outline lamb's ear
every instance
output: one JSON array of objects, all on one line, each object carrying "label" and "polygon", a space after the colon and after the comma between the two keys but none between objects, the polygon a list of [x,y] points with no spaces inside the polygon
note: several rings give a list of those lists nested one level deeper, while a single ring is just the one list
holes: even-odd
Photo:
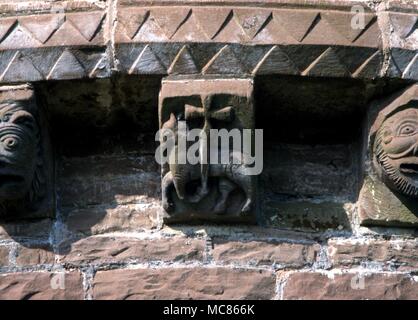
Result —
[{"label": "lamb's ear", "polygon": [[168,119],[162,126],[162,129],[169,129],[173,130],[175,128],[177,120],[176,119],[175,115],[172,112],[170,115],[169,121]]}]

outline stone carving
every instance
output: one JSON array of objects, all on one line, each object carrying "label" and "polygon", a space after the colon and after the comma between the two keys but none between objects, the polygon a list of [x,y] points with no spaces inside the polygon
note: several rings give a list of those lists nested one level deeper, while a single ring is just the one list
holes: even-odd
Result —
[{"label": "stone carving", "polygon": [[390,187],[408,196],[414,197],[418,197],[418,109],[412,108],[398,111],[387,118],[380,127],[376,135],[374,151],[376,162],[384,173],[385,181]]},{"label": "stone carving", "polygon": [[[390,13],[391,18],[386,17],[387,13],[377,13],[366,6],[362,6],[361,18],[352,4],[333,1],[320,1],[301,9],[302,3],[289,0],[273,5],[264,1],[258,1],[243,5],[236,3],[232,4],[226,1],[208,1],[203,4],[198,1],[188,1],[187,5],[177,0],[171,6],[156,0],[153,6],[141,5],[137,2],[123,1],[118,2],[117,18],[119,22],[115,29],[115,53],[120,63],[120,71],[134,74],[225,74],[254,75],[277,74],[332,77],[373,78],[381,76],[383,65],[382,39],[384,34],[394,33],[392,46],[398,49],[391,51],[393,59],[390,70],[392,76],[413,79],[418,77],[415,38],[417,34],[416,15],[410,11],[391,8]],[[378,24],[378,17],[380,23],[385,20],[384,26]]]},{"label": "stone carving", "polygon": [[[90,2],[67,4],[61,8],[58,4],[28,2],[28,4],[10,5],[0,8],[0,83],[11,83],[27,81],[110,77],[112,73],[169,75],[182,74],[233,74],[241,76],[275,74],[329,77],[375,78],[389,75],[395,78],[418,79],[417,34],[416,14],[409,7],[389,8],[387,12],[376,13],[365,6],[360,19],[363,26],[353,27],[351,23],[359,22],[351,4],[325,1],[304,7],[301,3],[289,0],[278,6],[260,1],[252,3],[250,7],[237,2],[235,6],[225,1],[208,1],[203,4],[198,1],[176,1],[169,3],[158,1],[148,4],[138,1],[120,1],[114,6],[102,7]],[[390,33],[387,51],[391,56],[388,69],[383,63],[383,36]],[[109,39],[115,39],[112,46],[106,46]]]},{"label": "stone carving", "polygon": [[[354,29],[352,24],[356,17],[356,12],[334,11],[328,11],[319,9],[304,10],[276,8],[260,7],[247,8],[240,6],[184,6],[172,8],[158,6],[150,7],[135,7],[121,4],[118,13],[121,23],[117,26],[116,41],[121,42],[135,41],[139,42],[168,41],[184,42],[192,37],[194,41],[205,42],[211,41],[239,43],[245,41],[253,41],[258,43],[269,44],[285,40],[288,44],[310,43],[314,40],[319,44],[329,44],[330,40],[336,44],[349,45],[359,43],[359,45],[377,46],[380,41],[378,35],[377,16],[371,12],[363,12],[364,24]],[[322,37],[320,33],[326,33],[330,37]]]},{"label": "stone carving", "polygon": [[4,13],[0,7],[1,18],[0,19],[0,75],[0,82],[6,83],[29,82],[44,80],[69,79],[104,77],[109,74],[109,65],[105,52],[106,42],[104,36],[106,12],[93,5],[86,3],[81,3],[75,7],[63,3],[56,2],[39,6],[32,2],[30,8],[25,8],[25,5],[14,7],[12,17],[9,12]]},{"label": "stone carving", "polygon": [[[225,222],[254,222],[256,206],[254,202],[256,190],[255,176],[247,174],[249,166],[242,151],[231,149],[228,153],[228,163],[211,163],[202,161],[214,150],[210,138],[210,129],[233,129],[253,128],[252,89],[252,81],[247,79],[215,80],[206,79],[203,81],[198,79],[186,81],[178,80],[164,80],[160,96],[160,125],[163,130],[169,129],[176,134],[173,140],[175,146],[168,155],[168,163],[162,165],[162,204],[167,214],[165,218],[165,222],[173,222],[184,221],[191,222],[202,221]],[[198,142],[198,163],[182,162],[178,159],[185,159],[191,143],[187,143],[186,148],[180,148],[179,140],[185,138],[179,127],[181,122],[185,124],[188,130],[193,129],[201,129]],[[167,140],[161,139],[161,145],[168,144]]]},{"label": "stone carving", "polygon": [[367,175],[360,196],[360,218],[363,224],[401,226],[418,225],[418,208],[417,204],[418,190],[418,86],[414,85],[400,94],[386,102],[375,106],[369,114],[377,114],[376,118],[371,115],[371,120],[375,118],[370,130],[369,149],[369,156],[372,166],[367,168]]},{"label": "stone carving", "polygon": [[51,179],[49,170],[51,170],[51,159],[47,159],[46,154],[50,152],[47,140],[45,128],[41,128],[40,124],[42,120],[33,95],[33,91],[28,86],[0,87],[0,218],[6,218],[47,216],[51,215]]},{"label": "stone carving", "polygon": [[[362,48],[356,49],[356,63],[352,64],[353,52],[343,48],[312,46],[303,50],[296,50],[294,46],[256,46],[212,44],[209,51],[207,44],[188,44],[182,45],[166,43],[150,43],[152,44],[117,45],[117,53],[120,58],[122,70],[130,74],[225,74],[253,75],[282,74],[308,76],[350,77],[357,78],[372,78],[377,77],[382,63],[382,54],[378,49]],[[130,55],[124,54],[129,49]]]},{"label": "stone carving", "polygon": [[[245,165],[233,165],[234,157],[243,157],[239,152],[235,154],[231,153],[230,158],[231,164],[210,164],[207,169],[208,173],[208,177],[217,177],[217,187],[220,194],[216,200],[216,204],[212,209],[213,214],[224,214],[226,210],[227,201],[230,194],[239,187],[244,192],[246,199],[244,204],[241,209],[241,213],[245,214],[252,209],[252,201],[254,194],[254,188],[252,184],[252,177],[247,175]],[[190,183],[204,179],[199,165],[183,164],[178,164],[175,159],[171,159],[171,163],[169,167],[169,171],[164,177],[162,183],[162,203],[165,210],[169,212],[174,211],[174,203],[171,197],[172,188],[174,187],[178,198],[190,203],[197,203],[210,193],[208,185],[202,181],[205,185],[200,188],[198,187],[196,193],[192,195],[186,195],[186,186]],[[179,154],[176,147],[172,153],[171,157],[175,157],[176,154]]]}]

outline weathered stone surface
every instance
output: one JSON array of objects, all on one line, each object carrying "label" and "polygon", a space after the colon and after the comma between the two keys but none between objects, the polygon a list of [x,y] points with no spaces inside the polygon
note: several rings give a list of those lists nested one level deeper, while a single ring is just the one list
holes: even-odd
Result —
[{"label": "weathered stone surface", "polygon": [[418,28],[416,23],[418,19],[418,14],[412,14],[396,12],[385,12],[387,13],[382,13],[381,17],[387,24],[384,26],[391,28],[392,32],[389,37],[390,45],[396,48],[400,48],[400,47],[411,50],[418,50]]},{"label": "weathered stone surface", "polygon": [[418,218],[404,202],[394,195],[392,191],[379,181],[368,178],[366,178],[361,191],[360,196],[359,216],[362,224],[365,225],[376,226],[397,226],[401,227],[414,226],[418,226]]},{"label": "weathered stone surface", "polygon": [[418,208],[416,202],[418,195],[418,182],[416,178],[418,160],[416,151],[418,128],[417,124],[418,118],[418,112],[416,106],[418,99],[418,85],[413,85],[399,92],[385,100],[374,104],[368,113],[368,137],[366,169],[367,175],[364,180],[359,199],[359,214],[362,225],[416,226],[418,222]]},{"label": "weathered stone surface", "polygon": [[45,264],[53,264],[55,260],[55,255],[52,248],[47,243],[42,245],[20,245],[17,250],[16,255],[16,266],[27,266]]},{"label": "weathered stone surface", "polygon": [[[166,223],[185,222],[194,223],[203,221],[218,222],[234,222],[255,223],[257,183],[255,169],[261,168],[260,161],[250,164],[245,153],[253,151],[254,132],[251,131],[250,141],[243,138],[245,129],[254,129],[253,79],[249,78],[203,78],[190,79],[164,79],[160,93],[159,110],[160,126],[162,133],[160,137],[160,156],[167,159],[162,165],[162,206],[167,214],[163,217]],[[195,163],[191,163],[189,155],[196,146],[186,145],[181,125],[201,130],[199,136],[198,145],[199,150],[205,150],[206,156],[200,151]],[[238,132],[239,146],[234,142],[224,146],[225,142],[214,135],[210,128]],[[227,150],[227,161],[220,162],[222,155],[221,149]],[[181,164],[181,155],[188,158],[185,164]],[[216,138],[219,144],[209,142]]]},{"label": "weathered stone surface", "polygon": [[400,77],[416,80],[418,75],[418,67],[417,58],[418,50],[405,50],[397,48],[392,48],[391,53],[388,72],[391,77]]},{"label": "weathered stone surface", "polygon": [[66,225],[69,230],[75,233],[80,233],[88,235],[93,235],[111,232],[148,230],[158,227],[158,217],[159,213],[162,209],[158,203],[151,203],[119,205],[114,206],[110,205],[100,205],[87,208],[70,210],[68,213],[64,213],[66,217]]},{"label": "weathered stone surface", "polygon": [[5,246],[0,246],[0,267],[8,266],[9,264],[9,248]]},{"label": "weathered stone surface", "polygon": [[219,268],[164,268],[158,269],[117,270],[111,271],[99,271],[96,275],[93,282],[93,298],[110,300],[117,299],[144,299],[148,300],[159,299],[270,299],[274,296],[275,286],[275,274],[269,271]]},{"label": "weathered stone surface", "polygon": [[213,258],[216,262],[223,263],[241,265],[247,264],[256,265],[273,265],[291,267],[302,267],[306,265],[311,265],[316,259],[320,246],[316,244],[279,243],[264,241],[230,241],[218,239],[214,241]]},{"label": "weathered stone surface", "polygon": [[383,60],[382,52],[372,48],[344,47],[331,47],[325,48],[321,45],[292,45],[284,46],[280,45],[270,46],[260,45],[248,46],[244,44],[231,44],[223,45],[216,43],[211,44],[201,43],[186,43],[180,44],[179,43],[145,43],[116,44],[116,54],[120,62],[120,73],[137,74],[167,75],[187,74],[191,75],[198,74],[234,74],[242,76],[275,74],[323,77],[347,77],[373,79],[380,76]]},{"label": "weathered stone surface", "polygon": [[[319,8],[306,10],[269,8],[264,1],[262,7],[249,8],[229,5],[223,6],[218,1],[216,6],[197,6],[191,1],[189,7],[168,8],[159,6],[147,7],[139,7],[132,3],[118,2],[118,18],[124,22],[118,24],[115,33],[116,55],[121,62],[121,71],[149,74],[208,74],[215,73],[238,74],[292,74],[322,76],[337,76],[374,78],[380,74],[382,56],[377,48],[381,47],[382,39],[375,14],[366,9],[362,16],[364,26],[352,27],[352,20],[357,21],[356,13],[349,10],[321,10],[321,4],[315,3]],[[297,67],[301,61],[308,64],[303,68]],[[304,57],[297,56],[301,51]]]},{"label": "weathered stone surface", "polygon": [[83,290],[82,277],[79,272],[56,273],[46,272],[33,272],[29,273],[18,273],[0,274],[0,299],[5,300],[24,300],[28,299],[37,300],[78,300],[84,299],[84,294]]},{"label": "weathered stone surface", "polygon": [[260,180],[262,199],[261,210],[269,225],[284,228],[301,230],[350,229],[351,210],[347,210],[347,204],[356,202],[358,198],[359,169],[358,162],[361,152],[358,146],[358,136],[351,124],[363,122],[360,113],[369,106],[369,97],[375,95],[376,87],[365,88],[360,83],[343,81],[336,79],[310,79],[298,77],[287,77],[282,81],[275,77],[257,78],[255,99],[257,111],[256,119],[264,128],[264,167]]},{"label": "weathered stone surface", "polygon": [[334,300],[351,300],[368,299],[372,300],[391,299],[418,299],[418,282],[408,275],[400,274],[394,274],[378,273],[367,275],[360,275],[355,273],[335,274],[328,276],[324,274],[312,272],[297,272],[289,275],[283,288],[283,299],[304,299],[317,300],[321,299]]},{"label": "weathered stone surface", "polygon": [[348,240],[332,239],[328,241],[328,254],[334,267],[350,267],[358,265],[380,265],[385,269],[395,269],[401,271],[412,271],[418,269],[418,253],[417,255],[418,242],[414,240],[395,240],[391,241],[385,240]]},{"label": "weathered stone surface", "polygon": [[[145,160],[154,154],[156,146],[155,133],[158,129],[158,114],[155,109],[158,104],[158,93],[162,80],[158,77],[120,76],[113,79],[101,79],[72,81],[70,86],[67,81],[45,82],[37,84],[37,96],[48,106],[49,124],[56,140],[61,142],[56,147],[59,155],[63,155],[63,162],[69,165],[68,169],[73,168],[85,173],[84,167],[94,172],[103,173],[94,168],[94,160],[99,167],[111,171],[128,173],[131,167],[138,169],[138,173],[149,171],[155,163]],[[58,163],[58,173],[63,174],[66,169]],[[141,158],[145,159],[142,164],[145,170],[141,171]],[[123,156],[128,159],[123,161]],[[121,166],[116,165],[120,161]]]},{"label": "weathered stone surface", "polygon": [[9,220],[54,217],[55,211],[54,173],[53,157],[48,130],[46,125],[44,111],[37,103],[33,87],[29,85],[17,85],[13,86],[0,86],[0,116],[2,120],[0,124],[1,155],[2,161],[0,176],[2,183],[0,190],[0,218]]},{"label": "weathered stone surface", "polygon": [[119,237],[97,236],[79,240],[73,243],[69,243],[61,248],[61,262],[76,264],[87,263],[108,263],[126,261],[146,262],[151,261],[179,262],[200,261],[203,259],[204,245],[204,240],[181,238],[173,238],[151,239],[141,240],[133,238]]},{"label": "weathered stone surface", "polygon": [[116,43],[137,42],[208,42],[273,44],[277,43],[296,44],[347,45],[376,47],[381,43],[380,34],[375,15],[370,12],[364,12],[364,28],[352,28],[351,21],[355,19],[355,13],[340,11],[323,11],[319,9],[307,10],[266,8],[264,2],[262,7],[249,9],[238,5],[234,7],[228,6],[197,6],[170,8],[157,6],[149,7],[132,7],[132,3],[128,5],[121,2],[118,12],[120,18],[125,23],[119,23],[116,32]]},{"label": "weathered stone surface", "polygon": [[51,219],[45,219],[41,220],[36,220],[28,222],[16,222],[2,223],[0,226],[0,239],[11,239],[9,238],[17,239],[21,238],[32,239],[46,239],[49,237],[53,223]]},{"label": "weathered stone surface", "polygon": [[350,198],[355,193],[358,181],[358,177],[353,173],[356,169],[352,147],[345,145],[301,145],[277,144],[267,146],[264,151],[264,169],[262,175],[262,179],[267,188],[277,194],[293,196],[318,197],[331,197]]},{"label": "weathered stone surface", "polygon": [[157,163],[155,161],[153,156],[135,157],[116,156],[114,157],[94,157],[65,159],[62,164],[58,185],[61,202],[60,200],[61,207],[71,207],[82,208],[87,206],[107,204],[121,204],[119,205],[134,203],[147,204],[159,198],[160,186],[160,182]]},{"label": "weathered stone surface", "polygon": [[222,239],[234,241],[239,240],[245,241],[256,240],[268,242],[268,241],[306,243],[314,243],[318,238],[318,233],[308,230],[302,232],[294,230],[287,230],[263,226],[249,225],[243,225],[205,225],[203,229],[201,225],[177,225],[169,226],[165,225],[161,230],[161,234],[168,237],[189,235],[188,236],[200,237],[206,235],[212,239]]},{"label": "weathered stone surface", "polygon": [[350,228],[350,213],[342,203],[328,202],[314,203],[307,201],[284,201],[278,197],[272,197],[266,199],[263,204],[263,208],[264,216],[269,226],[281,227],[282,228],[297,230],[323,231],[329,229],[336,229],[341,230]]},{"label": "weathered stone surface", "polygon": [[62,161],[59,183],[60,204],[69,230],[76,233],[91,234],[99,234],[107,232],[124,231],[136,231],[154,228],[158,223],[158,213],[161,209],[159,200],[160,186],[160,177],[154,157],[148,156],[131,157],[127,156],[104,156],[102,157],[66,158]]},{"label": "weathered stone surface", "polygon": [[[274,2],[256,1],[249,7],[241,2],[212,1],[198,1],[176,2],[156,1],[151,4],[138,1],[117,2],[117,6],[105,6],[103,2],[80,1],[60,2],[27,2],[2,6],[2,16],[0,20],[0,49],[4,49],[0,54],[0,81],[6,82],[109,77],[113,71],[114,63],[119,72],[126,74],[191,74],[224,72],[244,75],[255,74],[298,74],[306,76],[372,78],[384,76],[383,52],[386,47],[412,51],[416,50],[416,5],[393,6],[382,12],[358,2],[362,10],[356,12],[352,2],[329,1],[313,2],[288,1]],[[396,54],[391,64],[393,76],[408,79],[417,79],[417,58],[411,57],[405,70],[398,70]],[[302,51],[308,66],[302,69],[294,68],[299,59],[286,53],[282,55],[278,46]],[[196,50],[190,49],[188,45],[195,46]]]},{"label": "weathered stone surface", "polygon": [[88,77],[101,77],[110,75],[109,61],[105,52],[105,44],[108,37],[105,26],[106,13],[102,6],[96,5],[89,1],[52,2],[29,2],[0,7],[2,14],[0,21],[0,47],[2,51],[4,64],[0,69],[0,81],[7,82],[81,78]]}]

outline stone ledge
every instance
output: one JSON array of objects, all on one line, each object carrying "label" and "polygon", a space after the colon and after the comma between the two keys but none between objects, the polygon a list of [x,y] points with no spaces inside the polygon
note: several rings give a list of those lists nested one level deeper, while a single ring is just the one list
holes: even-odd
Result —
[{"label": "stone ledge", "polygon": [[[418,72],[416,16],[413,5],[402,5],[396,1],[369,9],[364,2],[309,1],[290,1],[259,1],[248,3],[240,1],[206,1],[202,3],[191,1],[120,1],[117,8],[99,1],[93,2],[80,1],[70,2],[64,13],[54,11],[45,3],[26,2],[28,10],[14,11],[25,6],[7,5],[0,6],[0,24],[0,83],[109,77],[116,72],[141,75],[194,74],[213,69],[222,74],[258,75],[277,74],[328,77],[351,77],[365,79],[388,77],[418,80]],[[351,5],[363,4],[365,8],[365,29],[355,29],[351,27],[353,15],[350,11]],[[299,65],[302,60],[306,61],[305,66]],[[209,67],[214,64],[219,65],[215,69]]]}]

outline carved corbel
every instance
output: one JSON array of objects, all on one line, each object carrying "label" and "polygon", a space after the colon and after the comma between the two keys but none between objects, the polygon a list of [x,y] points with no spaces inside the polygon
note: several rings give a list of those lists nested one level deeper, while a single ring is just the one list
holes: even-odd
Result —
[{"label": "carved corbel", "polygon": [[414,85],[386,100],[373,106],[369,113],[368,124],[368,135],[366,165],[366,175],[360,197],[359,215],[362,225],[403,226],[418,226],[418,85]]},{"label": "carved corbel", "polygon": [[[162,163],[162,202],[165,213],[164,222],[180,222],[195,223],[203,221],[216,222],[238,222],[255,223],[256,176],[248,171],[250,165],[246,160],[245,143],[254,143],[253,135],[250,142],[242,140],[244,129],[254,129],[253,84],[253,79],[204,79],[164,79],[160,95],[159,110],[161,152],[165,154],[166,162]],[[227,129],[223,132],[236,132],[241,144],[239,148],[227,141],[229,148],[226,152],[221,140],[216,146],[214,140],[213,129]],[[194,142],[188,141],[186,136],[190,134],[195,129]],[[221,160],[221,149],[225,152],[227,161]],[[189,162],[188,153],[193,153],[195,161]],[[219,162],[214,161],[214,156],[218,157]],[[172,148],[166,148],[170,141]]]},{"label": "carved corbel", "polygon": [[2,220],[52,217],[54,212],[53,171],[53,162],[51,149],[44,116],[37,104],[33,88],[28,85],[20,85],[16,86],[6,86],[0,87],[0,216]]}]

